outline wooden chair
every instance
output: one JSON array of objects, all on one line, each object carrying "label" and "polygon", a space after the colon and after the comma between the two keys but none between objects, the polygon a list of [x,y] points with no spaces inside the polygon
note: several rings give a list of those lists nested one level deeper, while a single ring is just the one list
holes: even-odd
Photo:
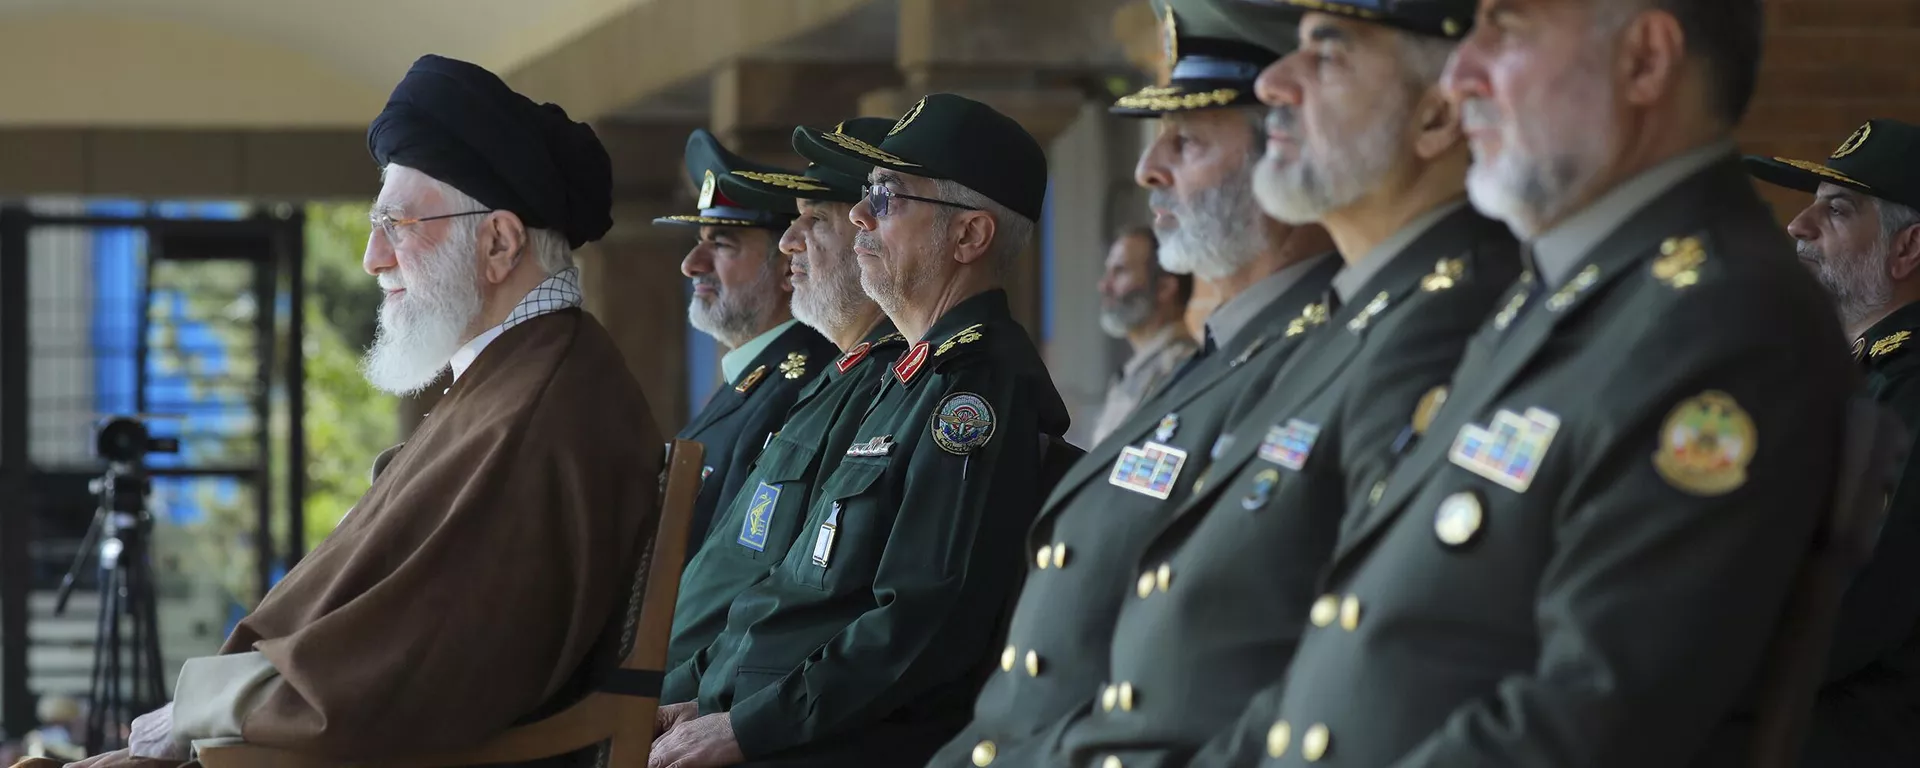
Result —
[{"label": "wooden chair", "polygon": [[1906,430],[1895,416],[1871,401],[1860,397],[1850,404],[1839,459],[1839,472],[1830,508],[1795,579],[1786,608],[1771,640],[1763,668],[1750,764],[1755,768],[1789,768],[1799,764],[1812,705],[1824,675],[1834,627],[1848,584],[1861,566],[1872,556],[1886,511],[1887,496],[1898,481],[1908,444]]},{"label": "wooden chair", "polygon": [[658,699],[691,516],[700,489],[704,447],[696,442],[676,440],[668,447],[658,528],[645,546],[636,572],[622,640],[625,660],[591,694],[557,714],[534,723],[511,728],[465,750],[425,757],[346,762],[236,742],[201,746],[198,757],[205,768],[435,768],[520,762],[563,755],[604,743],[609,751],[606,768],[645,768],[652,743]]}]

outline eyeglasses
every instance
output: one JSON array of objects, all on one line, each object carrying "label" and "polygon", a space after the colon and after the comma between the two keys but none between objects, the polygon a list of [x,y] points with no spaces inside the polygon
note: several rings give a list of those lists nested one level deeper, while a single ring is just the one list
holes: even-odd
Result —
[{"label": "eyeglasses", "polygon": [[411,226],[424,222],[466,216],[490,214],[492,210],[473,211],[416,218],[395,218],[386,212],[377,212],[369,215],[370,222],[375,230],[383,234],[390,246],[397,249],[399,245],[401,227]]},{"label": "eyeglasses", "polygon": [[883,217],[889,215],[890,201],[895,198],[931,203],[972,211],[982,210],[976,207],[953,202],[893,192],[883,184],[870,184],[865,189],[867,201],[875,217]]}]

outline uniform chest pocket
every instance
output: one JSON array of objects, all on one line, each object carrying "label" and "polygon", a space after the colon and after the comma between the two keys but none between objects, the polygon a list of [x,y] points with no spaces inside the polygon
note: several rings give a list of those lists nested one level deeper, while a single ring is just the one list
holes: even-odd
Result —
[{"label": "uniform chest pocket", "polygon": [[895,505],[888,504],[878,483],[890,464],[883,458],[850,458],[842,463],[822,485],[812,509],[786,562],[796,582],[817,589],[830,589],[835,585],[853,584],[870,578],[891,527]]},{"label": "uniform chest pocket", "polygon": [[774,562],[784,557],[796,536],[805,514],[810,485],[807,481],[817,456],[815,449],[776,437],[756,462],[753,473],[732,502],[726,527],[716,530],[717,536],[730,536],[730,542],[716,545],[726,547],[731,554],[748,560]]}]

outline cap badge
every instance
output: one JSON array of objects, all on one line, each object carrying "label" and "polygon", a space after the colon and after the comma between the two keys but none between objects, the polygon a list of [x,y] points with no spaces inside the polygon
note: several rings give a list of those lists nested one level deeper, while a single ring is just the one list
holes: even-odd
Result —
[{"label": "cap badge", "polygon": [[888,132],[887,136],[891,136],[898,133],[904,129],[910,124],[919,116],[925,105],[925,99],[924,97],[902,115]]},{"label": "cap badge", "polygon": [[1839,159],[1854,153],[1864,144],[1871,135],[1872,125],[1868,123],[1863,125],[1858,129],[1832,154],[1830,159]]},{"label": "cap badge", "polygon": [[1172,7],[1168,4],[1162,22],[1162,35],[1163,59],[1160,70],[1160,83],[1170,82],[1172,70],[1178,58],[1178,44],[1177,21]]},{"label": "cap badge", "polygon": [[703,209],[711,208],[716,191],[716,179],[713,171],[709,169],[704,174],[696,207]]}]

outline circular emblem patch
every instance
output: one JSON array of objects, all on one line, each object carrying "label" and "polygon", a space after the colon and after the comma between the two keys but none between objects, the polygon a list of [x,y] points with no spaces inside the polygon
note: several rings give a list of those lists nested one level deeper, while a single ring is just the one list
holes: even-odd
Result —
[{"label": "circular emblem patch", "polygon": [[1718,496],[1735,490],[1743,485],[1747,477],[1746,468],[1757,448],[1757,431],[1750,417],[1729,394],[1718,391],[1708,391],[1677,404],[1662,426],[1659,447],[1654,456],[1654,466],[1661,476],[1677,489],[1698,496]]},{"label": "circular emblem patch", "polygon": [[991,439],[994,431],[994,414],[988,403],[980,396],[965,391],[949,395],[941,401],[931,420],[931,435],[937,445],[945,451],[958,455],[966,455],[983,446]]}]

